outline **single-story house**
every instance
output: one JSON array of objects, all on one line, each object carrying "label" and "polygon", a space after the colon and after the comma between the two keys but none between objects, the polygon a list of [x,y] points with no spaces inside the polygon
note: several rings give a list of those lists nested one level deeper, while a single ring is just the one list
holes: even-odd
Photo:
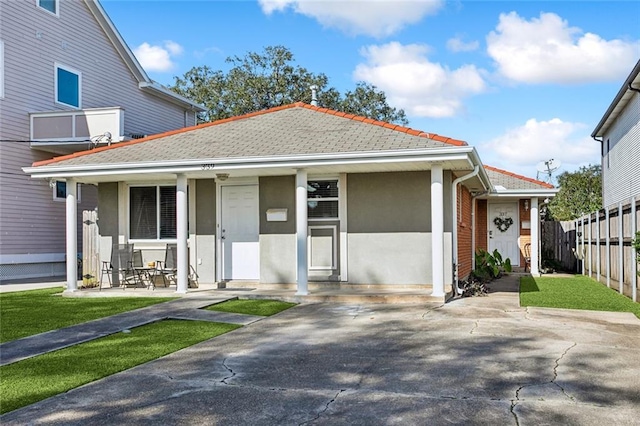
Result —
[{"label": "single-story house", "polygon": [[[177,292],[187,292],[189,266],[196,270],[202,282],[251,281],[258,285],[293,284],[299,296],[309,294],[309,280],[345,285],[423,286],[442,299],[472,270],[476,248],[497,249],[516,266],[524,266],[523,245],[531,243],[531,274],[539,273],[539,207],[558,191],[546,183],[483,165],[475,148],[462,141],[307,104],[297,103],[34,163],[24,171],[34,178],[67,181],[67,258],[75,260],[77,219],[74,182],[97,185],[100,236],[111,236],[113,242],[131,242],[144,250],[163,250],[167,242],[177,244],[178,261]],[[76,288],[75,261],[67,267],[69,292]]]}]

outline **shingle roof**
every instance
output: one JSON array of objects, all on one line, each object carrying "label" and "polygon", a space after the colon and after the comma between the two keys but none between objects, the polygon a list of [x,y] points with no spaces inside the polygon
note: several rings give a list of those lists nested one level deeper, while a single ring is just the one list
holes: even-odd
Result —
[{"label": "shingle roof", "polygon": [[490,180],[494,186],[501,186],[509,190],[548,189],[555,188],[551,184],[517,174],[490,166],[484,166],[485,169]]},{"label": "shingle roof", "polygon": [[341,153],[466,146],[466,142],[423,132],[405,127],[314,106],[299,102],[289,105],[151,136],[143,139],[126,142],[34,163],[33,167],[56,163],[60,165],[116,164],[207,159],[241,158]]}]

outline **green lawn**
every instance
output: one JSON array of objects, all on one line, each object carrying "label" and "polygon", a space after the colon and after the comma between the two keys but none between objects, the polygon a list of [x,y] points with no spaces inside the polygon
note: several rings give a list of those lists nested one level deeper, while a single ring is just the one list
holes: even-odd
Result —
[{"label": "green lawn", "polygon": [[588,277],[580,275],[569,278],[551,277],[523,277],[520,281],[520,306],[530,306],[560,308],[634,313],[640,319],[640,304],[634,302],[630,299]]},{"label": "green lawn", "polygon": [[244,299],[235,299],[206,307],[207,310],[254,315],[261,316],[270,316],[290,308],[296,305],[295,303],[291,303],[274,300],[270,300],[252,299],[248,300]]},{"label": "green lawn", "polygon": [[0,343],[44,332],[69,326],[171,300],[172,298],[70,298],[60,297],[63,287],[7,293],[0,294]]},{"label": "green lawn", "polygon": [[165,320],[131,329],[129,333],[122,332],[11,364],[0,368],[0,412],[4,413],[25,406],[71,389],[144,363],[240,327],[239,325],[196,321]]}]

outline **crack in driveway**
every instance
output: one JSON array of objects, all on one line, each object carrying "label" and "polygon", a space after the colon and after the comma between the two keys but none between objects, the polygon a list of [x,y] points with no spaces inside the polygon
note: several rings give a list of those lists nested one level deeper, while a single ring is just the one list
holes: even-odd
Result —
[{"label": "crack in driveway", "polygon": [[510,412],[514,417],[517,426],[519,426],[519,419],[515,411],[515,407],[517,406],[520,401],[520,393],[524,388],[531,387],[539,386],[547,384],[552,384],[558,387],[567,398],[573,401],[576,401],[573,397],[566,393],[565,389],[560,385],[556,382],[558,375],[557,371],[559,367],[560,362],[569,351],[578,345],[575,341],[572,345],[565,349],[561,355],[555,360],[555,364],[553,370],[553,378],[549,381],[534,383],[528,383],[524,384],[517,389],[515,393],[515,399],[511,400]]},{"label": "crack in driveway", "polygon": [[331,400],[327,402],[324,409],[318,412],[314,418],[298,424],[301,426],[312,422],[319,419],[323,413],[324,413],[328,410],[330,405],[335,402],[339,395],[346,391],[346,389],[341,389]]}]

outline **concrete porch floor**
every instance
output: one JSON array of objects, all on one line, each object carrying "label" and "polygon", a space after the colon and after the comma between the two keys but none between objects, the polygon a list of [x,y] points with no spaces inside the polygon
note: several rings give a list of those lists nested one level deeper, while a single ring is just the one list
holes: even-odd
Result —
[{"label": "concrete porch floor", "polygon": [[[177,293],[174,285],[169,287],[157,286],[153,289],[144,287],[109,287],[107,283],[103,283],[102,290],[97,287],[91,288],[81,288],[82,282],[78,281],[78,291],[62,293],[64,297],[201,297],[236,297],[246,299],[274,299],[297,303],[321,303],[325,302],[342,303],[374,303],[441,304],[454,296],[451,286],[445,286],[445,297],[432,296],[432,290],[431,285],[364,285],[342,284],[334,282],[309,282],[309,294],[305,296],[296,295],[296,284],[261,284],[256,282],[234,281],[223,283],[200,283],[198,288],[189,288],[186,294]],[[47,282],[3,283],[0,287],[0,292],[17,291],[50,287],[66,287],[66,282],[62,280]]]}]

